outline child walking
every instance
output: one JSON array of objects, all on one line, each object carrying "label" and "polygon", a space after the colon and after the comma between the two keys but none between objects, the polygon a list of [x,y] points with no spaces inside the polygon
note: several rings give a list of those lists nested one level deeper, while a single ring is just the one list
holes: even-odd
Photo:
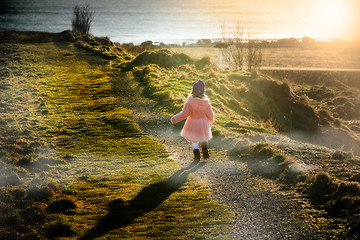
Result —
[{"label": "child walking", "polygon": [[201,145],[203,157],[205,159],[209,158],[208,147],[207,141],[212,138],[211,125],[214,121],[214,114],[210,102],[208,98],[205,94],[205,82],[199,80],[193,84],[193,88],[184,106],[182,111],[171,118],[171,122],[174,124],[183,120],[187,119],[182,130],[181,129],[180,135],[184,137],[188,142],[192,143],[194,156],[194,161],[200,161],[200,157],[199,142]]}]

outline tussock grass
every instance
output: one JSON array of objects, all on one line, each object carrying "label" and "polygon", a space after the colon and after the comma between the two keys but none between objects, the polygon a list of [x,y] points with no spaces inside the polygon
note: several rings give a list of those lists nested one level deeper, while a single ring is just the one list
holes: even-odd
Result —
[{"label": "tussock grass", "polygon": [[333,177],[326,173],[317,173],[312,179],[312,180],[305,190],[316,207],[324,209],[331,217],[346,219],[347,230],[345,231],[346,236],[355,239],[359,236],[359,231],[358,231],[360,224],[358,216],[360,211],[359,202],[360,204],[360,184],[357,182],[342,181]]},{"label": "tussock grass", "polygon": [[254,144],[249,143],[251,142],[238,141],[234,146],[229,152],[230,156],[235,159],[240,159],[245,162],[247,162],[249,168],[254,174],[263,176],[269,178],[276,179],[285,176],[289,175],[289,166],[292,162],[287,161],[287,157],[286,153],[276,146],[265,142],[261,142]]},{"label": "tussock grass", "polygon": [[53,213],[57,213],[66,211],[71,209],[75,209],[77,207],[76,203],[73,199],[69,198],[63,198],[59,199],[55,198],[51,200],[50,203],[47,208],[47,212]]},{"label": "tussock grass", "polygon": [[72,228],[70,223],[69,222],[61,221],[56,221],[52,223],[50,223],[44,227],[45,236],[49,238],[66,237],[71,237],[75,235],[76,235],[76,233]]}]

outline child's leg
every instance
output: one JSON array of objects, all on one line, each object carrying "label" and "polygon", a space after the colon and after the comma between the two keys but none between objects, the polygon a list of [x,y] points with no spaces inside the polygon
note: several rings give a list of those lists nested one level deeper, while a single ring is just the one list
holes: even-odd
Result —
[{"label": "child's leg", "polygon": [[202,151],[203,155],[204,160],[205,159],[209,158],[208,147],[208,146],[207,142],[203,141],[205,142],[201,142]]},{"label": "child's leg", "polygon": [[193,149],[199,149],[199,143],[197,142],[192,142]]},{"label": "child's leg", "polygon": [[197,143],[192,143],[194,156],[194,161],[198,162],[199,160],[200,162],[200,157],[199,144]]}]

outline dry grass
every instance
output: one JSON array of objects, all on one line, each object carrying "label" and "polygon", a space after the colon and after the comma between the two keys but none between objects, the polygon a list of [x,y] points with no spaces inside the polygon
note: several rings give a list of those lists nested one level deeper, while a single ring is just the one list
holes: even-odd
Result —
[{"label": "dry grass", "polygon": [[[298,68],[323,68],[346,69],[360,69],[360,59],[359,54],[346,52],[344,49],[312,49],[290,48],[263,48],[263,67],[275,67]],[[178,48],[171,48],[172,51],[179,53],[183,53],[195,58],[209,57],[214,64],[218,64],[218,56],[219,52],[217,48],[194,47],[180,47]]]}]

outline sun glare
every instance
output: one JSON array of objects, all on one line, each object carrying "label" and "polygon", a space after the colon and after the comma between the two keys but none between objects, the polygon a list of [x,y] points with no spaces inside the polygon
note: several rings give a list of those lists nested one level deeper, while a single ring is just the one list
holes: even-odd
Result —
[{"label": "sun glare", "polygon": [[314,35],[317,35],[317,37],[331,37],[329,38],[338,37],[344,37],[352,35],[351,31],[354,30],[352,27],[354,23],[352,5],[353,0],[321,0],[317,1],[312,1],[311,7],[313,10],[311,21],[312,30]]},{"label": "sun glare", "polygon": [[322,8],[323,13],[322,13],[325,20],[330,20],[335,21],[340,20],[344,20],[344,17],[345,19],[347,15],[347,11],[346,0],[345,2],[340,0],[329,0],[331,1],[326,1]]}]

